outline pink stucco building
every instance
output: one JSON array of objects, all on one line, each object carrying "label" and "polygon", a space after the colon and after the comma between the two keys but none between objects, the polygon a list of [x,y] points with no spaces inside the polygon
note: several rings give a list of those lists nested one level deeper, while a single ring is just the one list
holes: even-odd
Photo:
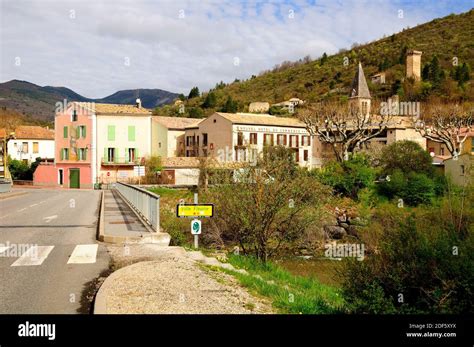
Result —
[{"label": "pink stucco building", "polygon": [[34,175],[34,185],[60,186],[70,188],[93,188],[93,183],[91,166],[92,140],[92,116],[85,108],[77,107],[77,103],[74,103],[64,111],[56,113],[55,120],[55,164],[49,164],[46,163],[38,166]]}]

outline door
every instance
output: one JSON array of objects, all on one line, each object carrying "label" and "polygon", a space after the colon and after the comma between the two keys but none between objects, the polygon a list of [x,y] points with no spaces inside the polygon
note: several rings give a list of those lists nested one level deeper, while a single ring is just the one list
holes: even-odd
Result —
[{"label": "door", "polygon": [[70,188],[80,188],[80,170],[78,169],[70,169],[69,172],[69,176]]},{"label": "door", "polygon": [[63,169],[59,169],[58,174],[58,181],[59,185],[61,185],[62,187],[63,183]]}]

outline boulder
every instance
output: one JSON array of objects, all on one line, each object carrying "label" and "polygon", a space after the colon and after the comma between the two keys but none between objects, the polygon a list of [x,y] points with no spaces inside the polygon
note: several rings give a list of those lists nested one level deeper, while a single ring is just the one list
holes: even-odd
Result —
[{"label": "boulder", "polygon": [[330,225],[326,225],[325,227],[324,225],[324,230],[329,237],[333,239],[339,239],[343,238],[346,234],[346,230],[343,227]]}]

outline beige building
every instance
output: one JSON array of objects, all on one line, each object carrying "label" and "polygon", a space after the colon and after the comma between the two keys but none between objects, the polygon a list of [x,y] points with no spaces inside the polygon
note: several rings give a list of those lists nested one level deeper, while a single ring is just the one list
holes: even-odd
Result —
[{"label": "beige building", "polygon": [[198,125],[186,128],[185,139],[186,157],[200,157],[207,156],[215,158],[221,163],[238,162],[248,162],[255,161],[265,146],[273,146],[280,145],[293,149],[295,161],[301,166],[311,168],[318,165],[318,161],[313,159],[313,152],[312,139],[308,132],[304,123],[294,118],[278,117],[266,114],[259,115],[244,113],[221,113],[217,112],[202,121]]},{"label": "beige building", "polygon": [[157,117],[153,117],[152,124],[152,136],[153,140],[152,145],[152,153],[163,158],[170,157],[185,157],[185,128],[191,126],[197,125],[203,119],[198,119],[179,117],[163,117],[159,116]]},{"label": "beige building", "polygon": [[406,65],[406,74],[407,78],[413,78],[418,81],[421,80],[421,59],[422,51],[410,50],[407,52]]}]

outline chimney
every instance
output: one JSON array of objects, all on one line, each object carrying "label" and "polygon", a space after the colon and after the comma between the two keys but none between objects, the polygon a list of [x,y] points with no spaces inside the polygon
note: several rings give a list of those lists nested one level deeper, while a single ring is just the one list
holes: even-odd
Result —
[{"label": "chimney", "polygon": [[141,107],[141,102],[140,98],[137,98],[136,101],[136,107],[140,109]]},{"label": "chimney", "polygon": [[421,58],[422,52],[420,51],[412,50],[408,50],[407,52],[406,63],[406,77],[409,78],[413,78],[418,81],[421,80]]}]

